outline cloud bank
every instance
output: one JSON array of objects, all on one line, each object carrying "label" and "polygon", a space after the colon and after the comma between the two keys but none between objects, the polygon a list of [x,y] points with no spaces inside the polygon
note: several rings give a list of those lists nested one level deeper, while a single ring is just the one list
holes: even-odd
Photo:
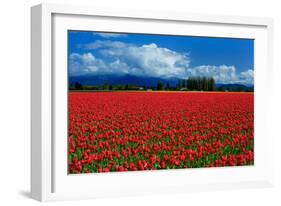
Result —
[{"label": "cloud bank", "polygon": [[[174,78],[187,78],[191,76],[205,76],[214,77],[217,83],[230,83],[253,84],[254,73],[252,69],[251,69],[238,73],[235,66],[229,65],[202,65],[194,67],[190,67],[191,58],[188,53],[182,53],[171,50],[167,48],[158,47],[155,43],[140,45],[128,44],[123,42],[106,40],[105,41],[97,40],[97,41],[83,46],[85,53],[81,54],[77,53],[73,53],[69,55],[69,71],[71,76],[88,75],[90,74],[95,75],[101,74],[108,75],[106,74],[126,75],[126,74],[145,77]],[[98,58],[91,53],[92,50],[99,52],[100,58]]]},{"label": "cloud bank", "polygon": [[190,76],[205,76],[212,77],[219,83],[232,83],[249,84],[253,84],[254,76],[254,71],[250,69],[240,73],[239,74],[234,66],[220,65],[221,66],[206,65],[201,65],[203,66],[199,66],[192,68],[188,69]]}]

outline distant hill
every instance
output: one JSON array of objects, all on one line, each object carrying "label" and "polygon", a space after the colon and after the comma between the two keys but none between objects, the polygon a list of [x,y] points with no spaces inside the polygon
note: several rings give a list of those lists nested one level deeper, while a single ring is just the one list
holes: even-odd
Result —
[{"label": "distant hill", "polygon": [[122,84],[126,84],[140,86],[156,87],[157,85],[157,81],[159,80],[165,84],[169,82],[169,83],[171,87],[175,87],[178,82],[178,78],[172,78],[168,79],[151,77],[141,77],[130,75],[116,76],[118,75],[104,75],[92,76],[86,75],[88,76],[77,76],[69,77],[69,81],[72,83],[79,82],[83,85],[95,85],[110,84],[115,85]]},{"label": "distant hill", "polygon": [[230,91],[237,92],[242,91],[253,92],[254,90],[254,86],[252,85],[235,84],[234,84],[216,84],[216,89],[222,91]]}]

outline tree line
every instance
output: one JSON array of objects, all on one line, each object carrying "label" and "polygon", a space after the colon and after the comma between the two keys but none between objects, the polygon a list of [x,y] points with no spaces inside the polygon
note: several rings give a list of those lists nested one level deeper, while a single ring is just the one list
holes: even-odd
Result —
[{"label": "tree line", "polygon": [[183,80],[183,84],[185,84],[186,88],[190,90],[207,91],[214,91],[216,90],[215,81],[213,77],[190,77],[186,80]]},{"label": "tree line", "polygon": [[98,85],[83,85],[79,82],[74,82],[70,83],[69,88],[71,90],[149,90],[156,90],[161,91],[163,90],[172,91],[215,91],[216,89],[215,85],[215,81],[213,77],[190,77],[187,79],[179,79],[177,84],[170,85],[170,82],[166,82],[159,80],[157,81],[156,86],[142,86],[126,84],[116,84],[114,85],[106,83]]},{"label": "tree line", "polygon": [[169,81],[165,86],[165,84],[159,80],[158,79],[157,86],[157,90],[180,90],[199,91],[214,91],[216,90],[215,81],[213,77],[190,77],[187,79],[180,79],[176,85],[176,87],[170,87]]}]

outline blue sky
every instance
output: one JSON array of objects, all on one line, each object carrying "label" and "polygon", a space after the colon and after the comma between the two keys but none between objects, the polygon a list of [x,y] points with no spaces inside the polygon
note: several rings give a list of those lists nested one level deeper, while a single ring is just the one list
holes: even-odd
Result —
[{"label": "blue sky", "polygon": [[253,84],[254,56],[254,40],[244,39],[218,38],[183,36],[156,35],[144,34],[130,34],[110,33],[83,31],[69,31],[68,36],[69,76],[94,75],[130,75],[146,77],[173,78],[187,78],[190,76],[210,76],[214,77],[217,83],[232,83]]}]

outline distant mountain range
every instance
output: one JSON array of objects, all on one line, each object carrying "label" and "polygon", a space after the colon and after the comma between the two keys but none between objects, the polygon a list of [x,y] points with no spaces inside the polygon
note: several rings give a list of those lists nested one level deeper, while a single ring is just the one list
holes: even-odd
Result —
[{"label": "distant mountain range", "polygon": [[157,85],[157,81],[159,80],[165,84],[169,82],[169,83],[171,87],[175,87],[178,82],[179,78],[172,78],[168,79],[152,77],[141,77],[130,75],[116,76],[118,75],[104,75],[92,76],[86,75],[88,76],[77,76],[69,77],[70,84],[71,83],[79,82],[83,85],[92,85],[111,84],[111,85],[126,84],[139,86],[143,86],[156,87]]},{"label": "distant mountain range", "polygon": [[[138,86],[155,87],[157,86],[157,81],[161,81],[165,86],[168,82],[170,87],[174,87],[178,84],[179,80],[178,78],[171,78],[167,79],[154,77],[141,77],[130,75],[125,75],[121,76],[115,75],[94,75],[92,76],[86,75],[84,76],[70,76],[69,79],[69,83],[73,83],[78,82],[82,84],[83,85],[93,86],[105,84],[114,85],[123,85],[125,84]],[[216,86],[217,90],[228,91],[252,91],[254,90],[254,86],[252,85],[234,84],[216,84]]]},{"label": "distant mountain range", "polygon": [[216,86],[217,90],[230,91],[247,91],[251,92],[254,91],[254,86],[252,85],[235,84],[216,84]]}]

